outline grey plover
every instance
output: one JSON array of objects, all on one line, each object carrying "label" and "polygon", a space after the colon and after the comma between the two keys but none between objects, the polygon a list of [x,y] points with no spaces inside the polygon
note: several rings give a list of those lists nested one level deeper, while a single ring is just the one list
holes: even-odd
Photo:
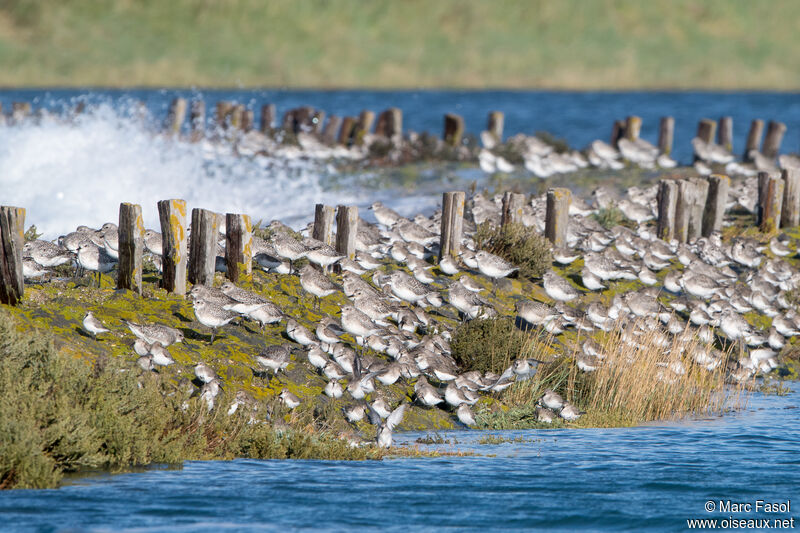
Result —
[{"label": "grey plover", "polygon": [[367,406],[362,403],[351,405],[342,408],[342,412],[347,420],[351,423],[355,424],[363,419],[365,415],[367,410]]},{"label": "grey plover", "polygon": [[570,301],[580,297],[580,292],[576,289],[566,280],[553,271],[544,272],[543,279],[543,286],[548,296],[558,301]]},{"label": "grey plover", "polygon": [[421,376],[415,385],[415,395],[417,400],[424,405],[429,407],[438,405],[444,401],[443,399],[436,389],[432,386],[430,384],[424,376]]},{"label": "grey plover", "polygon": [[439,262],[438,267],[444,274],[452,276],[459,272],[458,266],[454,259],[448,254],[443,257]]},{"label": "grey plover", "polygon": [[208,365],[202,362],[196,364],[194,368],[194,374],[200,381],[204,383],[208,383],[212,381],[217,379],[217,375],[215,371]]},{"label": "grey plover", "polygon": [[392,209],[384,206],[382,202],[375,202],[368,208],[373,211],[373,213],[378,223],[388,227],[390,227],[403,220],[402,216]]},{"label": "grey plover", "polygon": [[389,281],[392,293],[401,299],[413,303],[417,303],[426,298],[432,291],[426,286],[404,272],[399,270],[392,272]]},{"label": "grey plover", "polygon": [[41,266],[47,268],[55,267],[72,261],[72,255],[57,245],[44,240],[36,240],[27,242],[23,246],[23,256],[28,256],[36,263]]},{"label": "grey plover", "polygon": [[311,262],[325,268],[335,263],[344,257],[329,245],[324,244],[307,251],[306,258]]},{"label": "grey plover", "polygon": [[305,265],[300,272],[300,283],[303,289],[315,297],[316,308],[319,308],[320,299],[333,294],[342,289],[327,276],[310,265]]},{"label": "grey plover", "polygon": [[508,276],[519,269],[499,256],[490,253],[484,250],[480,250],[475,254],[478,270],[484,275],[491,278],[493,282],[493,290],[497,290],[495,284],[496,280]]},{"label": "grey plover", "polygon": [[301,402],[300,398],[288,390],[284,388],[279,395],[279,397],[283,404],[291,410],[292,410],[299,406]]},{"label": "grey plover", "polygon": [[540,400],[541,403],[546,407],[553,410],[558,410],[562,408],[565,404],[564,399],[557,393],[551,389],[546,389]]},{"label": "grey plover", "polygon": [[276,377],[279,371],[286,369],[290,361],[290,345],[271,345],[263,349],[260,353],[255,356],[256,361],[260,367],[267,371],[271,371]]},{"label": "grey plover", "polygon": [[308,346],[317,343],[318,341],[310,330],[295,320],[291,318],[287,320],[286,331],[288,337],[298,343],[304,346]]},{"label": "grey plover", "polygon": [[555,420],[556,414],[550,409],[543,407],[536,407],[536,413],[537,421],[544,423],[551,424]]},{"label": "grey plover", "polygon": [[357,338],[363,339],[380,332],[380,328],[376,326],[368,316],[354,307],[349,305],[341,307],[341,321],[343,329]]},{"label": "grey plover", "polygon": [[562,408],[559,412],[559,416],[568,421],[574,421],[576,420],[585,413],[585,411],[581,411],[573,405],[568,402],[565,402]]},{"label": "grey plover", "polygon": [[462,424],[469,426],[475,426],[476,422],[472,412],[468,404],[461,404],[456,410],[457,417]]},{"label": "grey plover", "polygon": [[193,306],[195,315],[198,321],[203,325],[210,328],[212,331],[210,342],[213,344],[215,337],[217,328],[224,326],[240,316],[238,313],[225,309],[201,299],[195,299]]},{"label": "grey plover", "polygon": [[288,260],[290,264],[290,274],[293,273],[293,262],[306,256],[308,250],[303,244],[292,237],[280,232],[273,235],[272,242],[278,255],[283,258]]},{"label": "grey plover", "polygon": [[378,423],[379,427],[376,439],[379,447],[384,448],[389,448],[392,444],[392,432],[396,426],[400,424],[407,408],[409,404],[403,403],[392,411],[382,422],[373,415],[375,409],[370,409],[370,421],[374,423]]},{"label": "grey plover", "polygon": [[85,316],[82,323],[83,327],[88,333],[92,334],[96,341],[98,333],[106,333],[111,331],[105,327],[100,320],[98,320],[89,310]]},{"label": "grey plover", "polygon": [[158,342],[165,347],[175,343],[182,342],[184,338],[183,332],[175,328],[157,324],[139,324],[125,320],[124,322],[133,334],[148,344],[153,344]]},{"label": "grey plover", "polygon": [[148,354],[140,356],[137,360],[137,365],[143,370],[147,372],[150,371],[154,371],[155,369],[153,361],[153,356]]},{"label": "grey plover", "polygon": [[162,234],[153,230],[149,229],[145,231],[144,237],[144,241],[145,247],[150,253],[154,255],[159,256],[163,255],[163,239]]},{"label": "grey plover", "polygon": [[168,350],[164,346],[157,342],[149,346],[149,354],[151,355],[154,365],[161,366],[168,366],[174,364],[175,362]]},{"label": "grey plover", "polygon": [[83,244],[78,248],[77,255],[77,263],[83,270],[95,272],[97,274],[96,279],[99,287],[102,274],[110,272],[117,263],[105,250],[92,244]]}]

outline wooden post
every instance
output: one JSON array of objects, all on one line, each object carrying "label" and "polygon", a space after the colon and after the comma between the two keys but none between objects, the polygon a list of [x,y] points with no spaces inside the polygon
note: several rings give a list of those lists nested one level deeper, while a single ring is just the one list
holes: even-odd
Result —
[{"label": "wooden post", "polygon": [[729,116],[724,116],[719,119],[719,126],[717,136],[717,144],[724,148],[729,152],[733,153],[733,119]]},{"label": "wooden post", "polygon": [[205,136],[205,122],[206,108],[204,100],[195,100],[191,102],[190,119],[190,138],[191,142],[198,142]]},{"label": "wooden post", "polygon": [[444,115],[444,128],[443,139],[446,144],[452,147],[460,146],[462,136],[464,131],[464,120],[460,115],[449,113]]},{"label": "wooden post", "polygon": [[193,284],[212,285],[215,271],[218,234],[219,230],[217,214],[210,210],[196,208],[192,209],[192,217],[190,241],[189,270],[189,281]]},{"label": "wooden post", "polygon": [[32,107],[30,102],[12,102],[12,113],[11,115],[13,123],[18,123],[23,121],[32,114]]},{"label": "wooden post", "polygon": [[780,122],[770,121],[767,127],[767,131],[762,150],[764,156],[771,160],[777,158],[779,152],[783,137],[786,131],[786,125]]},{"label": "wooden post", "polygon": [[235,283],[239,282],[242,275],[249,277],[252,273],[252,224],[249,215],[226,213],[226,245],[225,249],[226,271],[226,277]]},{"label": "wooden post", "polygon": [[619,140],[625,137],[625,131],[626,125],[625,121],[619,120],[615,120],[612,126],[612,131],[610,140],[610,144],[616,149],[618,148],[618,144]]},{"label": "wooden post", "polygon": [[335,215],[334,207],[316,203],[314,224],[312,234],[312,238],[313,238],[329,245],[333,244],[333,223]]},{"label": "wooden post", "polygon": [[563,246],[566,242],[569,219],[569,209],[571,201],[571,193],[569,189],[563,188],[552,188],[547,191],[546,213],[545,228],[545,237],[549,239],[555,247]]},{"label": "wooden post", "polygon": [[252,130],[254,126],[254,114],[252,110],[248,109],[243,109],[241,114],[241,118],[240,129],[245,133],[246,133]]},{"label": "wooden post", "polygon": [[667,155],[671,154],[673,146],[674,126],[674,117],[668,116],[666,117],[662,117],[660,121],[659,132],[659,137],[658,144],[660,153]]},{"label": "wooden post", "polygon": [[770,176],[768,172],[759,172],[758,177],[758,194],[757,223],[761,232],[766,233],[770,233],[776,230],[780,224],[783,199],[784,183],[782,179]]},{"label": "wooden post", "polygon": [[143,220],[141,206],[137,204],[121,203],[119,211],[118,238],[118,248],[119,258],[117,288],[135,291],[140,295],[142,294],[142,258],[144,250],[144,234],[145,230]]},{"label": "wooden post", "polygon": [[186,116],[187,108],[187,101],[183,98],[175,98],[170,105],[165,125],[165,130],[168,135],[173,136],[177,136],[180,134],[181,128]]},{"label": "wooden post", "polygon": [[705,178],[690,178],[686,181],[691,184],[691,195],[689,199],[689,214],[687,230],[687,242],[692,241],[702,236],[703,218],[708,195],[709,183]]},{"label": "wooden post", "polygon": [[13,306],[21,301],[24,293],[23,261],[22,256],[24,241],[24,225],[26,212],[24,208],[8,206],[0,206],[0,303]]},{"label": "wooden post", "polygon": [[336,219],[337,223],[336,248],[337,252],[344,255],[351,260],[355,258],[356,244],[356,240],[358,228],[358,208],[355,206],[349,206],[339,205],[337,208],[337,215]]},{"label": "wooden post", "polygon": [[714,139],[715,135],[716,127],[716,123],[713,119],[703,118],[699,122],[696,136],[708,144],[712,143]]},{"label": "wooden post", "polygon": [[321,110],[316,110],[311,118],[311,122],[312,132],[316,135],[321,135],[326,115],[325,111]]},{"label": "wooden post", "polygon": [[503,142],[504,120],[504,113],[500,111],[491,111],[488,116],[487,126],[487,130],[498,144]]},{"label": "wooden post", "polygon": [[642,120],[640,117],[631,115],[626,118],[625,127],[625,137],[629,140],[634,141],[638,139],[640,134]]},{"label": "wooden post", "polygon": [[243,116],[245,111],[245,107],[241,104],[235,104],[231,109],[230,114],[229,112],[230,127],[235,130],[241,130],[243,122]]},{"label": "wooden post", "polygon": [[360,114],[353,131],[353,143],[358,146],[363,145],[365,136],[370,133],[375,117],[375,112],[368,110],[363,110]]},{"label": "wooden post", "polygon": [[229,125],[228,122],[229,115],[231,114],[233,107],[233,103],[226,101],[218,101],[216,105],[215,116],[216,127],[220,129],[227,129]]},{"label": "wooden post", "polygon": [[439,260],[441,261],[446,255],[450,255],[454,259],[458,257],[460,250],[463,226],[463,221],[465,202],[465,191],[452,191],[443,193],[443,207],[441,219],[440,246]]},{"label": "wooden post", "polygon": [[273,104],[265,104],[261,106],[260,121],[260,131],[265,134],[268,135],[272,134],[276,115],[276,106]]},{"label": "wooden post", "polygon": [[784,187],[783,202],[781,216],[781,227],[794,227],[800,225],[800,170],[792,168],[782,170],[782,178],[784,182]]},{"label": "wooden post", "polygon": [[722,228],[723,219],[727,204],[728,194],[730,186],[730,179],[727,175],[713,174],[708,177],[708,193],[703,216],[702,231],[702,236],[707,237],[714,231],[720,231]]},{"label": "wooden post", "polygon": [[346,146],[350,146],[353,133],[356,123],[356,119],[352,117],[344,117],[339,134],[338,143]]},{"label": "wooden post", "polygon": [[751,124],[746,143],[745,150],[743,156],[743,161],[747,162],[751,162],[750,152],[754,150],[756,151],[760,151],[761,142],[764,126],[763,120],[759,119],[754,119]]},{"label": "wooden post", "polygon": [[398,108],[392,106],[379,114],[375,128],[375,134],[397,142],[402,136],[402,111]]},{"label": "wooden post", "polygon": [[501,225],[504,226],[511,223],[522,223],[522,214],[525,201],[525,195],[520,193],[506,192],[503,197],[502,204],[502,208]]},{"label": "wooden post", "polygon": [[337,143],[337,136],[342,126],[342,118],[332,114],[328,119],[321,136],[321,141],[328,146],[332,146]]},{"label": "wooden post", "polygon": [[657,196],[658,208],[657,231],[657,235],[661,240],[670,241],[675,238],[676,214],[678,195],[678,181],[669,179],[660,180]]},{"label": "wooden post", "polygon": [[158,208],[162,237],[162,288],[170,292],[183,296],[186,292],[187,261],[188,257],[186,224],[187,210],[185,200],[178,199],[158,201]]}]

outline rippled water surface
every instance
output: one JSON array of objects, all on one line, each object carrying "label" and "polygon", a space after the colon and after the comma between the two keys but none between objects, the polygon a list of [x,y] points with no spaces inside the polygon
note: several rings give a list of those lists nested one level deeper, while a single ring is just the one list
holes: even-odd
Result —
[{"label": "rippled water surface", "polygon": [[[452,443],[440,445],[443,450],[475,451],[476,456],[386,460],[379,462],[275,461],[189,462],[180,470],[162,470],[78,479],[58,490],[0,492],[0,531],[159,531],[410,530],[582,530],[685,531],[687,518],[800,518],[800,414],[797,391],[787,396],[753,396],[745,412],[707,420],[653,425],[628,429],[491,432],[508,440],[500,444],[478,444],[487,433],[472,431],[444,432],[439,435]],[[791,500],[792,510],[787,514],[705,512],[705,502],[725,500],[754,503],[757,499],[780,502]],[[399,440],[414,441],[420,434],[403,434]]]}]

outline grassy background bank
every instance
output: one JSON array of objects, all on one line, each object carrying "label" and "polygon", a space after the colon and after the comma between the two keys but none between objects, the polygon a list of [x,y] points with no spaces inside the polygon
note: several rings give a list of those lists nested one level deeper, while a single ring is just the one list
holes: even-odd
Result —
[{"label": "grassy background bank", "polygon": [[523,1],[423,0],[360,2],[345,0],[292,1],[228,0],[113,1],[87,0],[0,0],[0,85],[200,86],[381,87],[706,88],[797,89],[800,85],[800,41],[795,36],[800,4],[792,0],[757,2],[730,0],[643,2],[616,0]]}]

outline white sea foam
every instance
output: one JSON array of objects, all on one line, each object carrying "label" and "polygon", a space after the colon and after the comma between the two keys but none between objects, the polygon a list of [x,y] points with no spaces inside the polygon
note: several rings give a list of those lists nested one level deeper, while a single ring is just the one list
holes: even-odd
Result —
[{"label": "white sea foam", "polygon": [[259,156],[251,158],[237,157],[208,145],[175,141],[158,136],[146,121],[130,119],[127,114],[102,104],[70,121],[52,118],[10,126],[0,126],[0,204],[27,208],[26,226],[33,224],[50,240],[83,224],[99,228],[105,221],[116,221],[121,201],[142,204],[145,225],[158,228],[156,202],[161,199],[184,198],[191,207],[202,207],[221,212],[248,213],[255,221],[279,219],[296,227],[310,220],[316,203],[336,204],[347,203],[365,205],[376,199],[388,200],[409,215],[436,204],[436,197],[410,197],[390,191],[367,190],[359,186],[359,178],[337,178],[335,187],[326,187],[334,171],[328,164],[302,159],[282,159]]}]

